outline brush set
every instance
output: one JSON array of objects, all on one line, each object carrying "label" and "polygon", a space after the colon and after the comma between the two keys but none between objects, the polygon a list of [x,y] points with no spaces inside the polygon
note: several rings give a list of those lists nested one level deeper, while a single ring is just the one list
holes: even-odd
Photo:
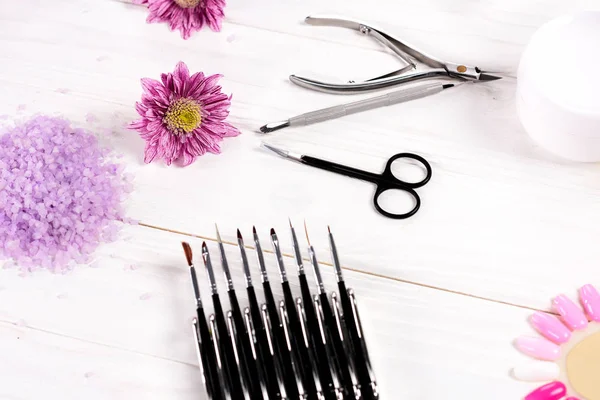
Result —
[{"label": "brush set", "polygon": [[264,303],[259,303],[257,292],[261,289],[253,285],[244,239],[238,229],[237,240],[244,272],[248,305],[242,310],[238,301],[223,243],[217,229],[217,240],[230,308],[226,314],[222,305],[211,256],[205,242],[202,246],[202,257],[210,288],[213,312],[209,315],[205,312],[190,245],[184,241],[183,246],[189,267],[195,297],[197,314],[192,323],[199,363],[208,398],[214,400],[379,400],[379,392],[369,358],[354,291],[346,287],[333,236],[329,230],[329,242],[339,290],[327,293],[316,256],[307,234],[309,256],[317,287],[315,295],[310,290],[295,230],[290,222],[291,234],[301,293],[299,297],[294,297],[289,283],[279,240],[275,231],[271,229],[270,236],[282,286],[283,300],[276,302],[269,278],[261,245],[255,228],[253,228],[254,249],[259,265]]}]

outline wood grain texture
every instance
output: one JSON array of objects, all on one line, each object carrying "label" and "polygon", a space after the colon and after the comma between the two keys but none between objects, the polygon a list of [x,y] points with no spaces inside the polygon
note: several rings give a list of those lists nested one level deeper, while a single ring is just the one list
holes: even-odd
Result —
[{"label": "wood grain texture", "polygon": [[[191,319],[194,315],[192,290],[180,242],[189,239],[198,260],[202,240],[140,227],[128,227],[120,242],[102,246],[92,268],[82,267],[62,277],[40,272],[24,279],[13,270],[2,270],[2,286],[0,290],[0,377],[0,398],[9,400],[48,398],[79,399],[202,399],[202,387],[193,346]],[[346,281],[356,292],[374,366],[384,398],[438,399],[455,394],[468,398],[515,399],[530,387],[516,382],[509,377],[510,368],[523,359],[511,346],[512,337],[529,330],[524,321],[529,312],[522,309],[346,271]],[[237,247],[227,246],[226,250],[240,302],[246,303],[242,271]],[[207,280],[200,261],[197,260],[205,304],[210,309]],[[272,282],[277,282],[278,278],[274,255],[266,253],[265,257]],[[334,276],[330,267],[322,266],[327,288],[334,289]],[[254,252],[249,250],[249,258],[255,281],[259,282],[258,267]],[[216,245],[210,242],[209,247],[215,263],[219,265]],[[296,268],[291,258],[285,258],[290,277]],[[291,278],[292,291],[299,296],[297,279]],[[282,299],[281,287],[273,284],[276,299]],[[219,273],[218,285],[224,289],[224,280]],[[227,301],[224,295],[222,301],[227,309]]]},{"label": "wood grain texture", "polygon": [[[347,278],[356,289],[368,324],[373,356],[386,399],[520,399],[529,387],[509,379],[508,369],[522,357],[510,347],[511,338],[527,330],[527,308],[548,309],[550,297],[562,292],[572,294],[584,283],[595,283],[600,250],[596,243],[600,233],[600,171],[597,165],[568,163],[542,151],[528,138],[517,119],[514,102],[515,80],[520,54],[537,27],[555,16],[598,3],[594,1],[408,0],[400,1],[316,0],[230,0],[221,34],[204,30],[186,41],[163,25],[145,24],[146,9],[114,0],[24,0],[0,5],[0,108],[9,120],[37,113],[59,114],[94,129],[104,141],[120,152],[136,180],[128,214],[146,226],[126,228],[123,241],[102,248],[94,265],[64,276],[36,275],[22,279],[14,270],[0,270],[0,399],[80,398],[105,399],[193,399],[201,392],[189,325],[193,313],[188,279],[179,243],[184,233],[214,240],[214,223],[218,221],[224,240],[233,242],[236,227],[248,234],[255,223],[266,243],[268,228],[276,228],[288,253],[287,216],[298,225],[306,218],[313,243],[323,261],[328,261],[325,225],[332,225],[345,266],[353,270]],[[505,79],[487,84],[464,85],[432,97],[298,129],[287,129],[265,137],[256,132],[262,124],[307,111],[365,97],[327,95],[296,87],[286,78],[293,73],[339,81],[366,79],[395,69],[399,60],[371,39],[346,29],[307,26],[302,19],[315,13],[333,13],[370,21],[441,59],[467,63],[504,74]],[[143,142],[123,125],[137,117],[133,106],[141,94],[139,79],[171,70],[180,59],[193,70],[223,74],[223,90],[233,94],[230,121],[242,130],[242,136],[224,141],[221,156],[207,155],[185,169],[142,163]],[[391,221],[379,216],[372,207],[373,186],[282,160],[260,149],[261,140],[377,172],[392,154],[408,150],[425,156],[433,165],[433,180],[420,190],[422,210],[408,221]]]}]

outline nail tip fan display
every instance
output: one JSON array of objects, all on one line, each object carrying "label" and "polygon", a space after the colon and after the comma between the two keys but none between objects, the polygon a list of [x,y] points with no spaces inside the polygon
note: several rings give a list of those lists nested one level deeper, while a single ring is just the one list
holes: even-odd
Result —
[{"label": "nail tip fan display", "polygon": [[208,399],[214,400],[378,400],[380,396],[369,358],[354,291],[346,286],[333,236],[329,231],[329,242],[339,290],[327,292],[322,279],[314,248],[309,244],[310,263],[315,275],[318,290],[312,295],[308,283],[295,230],[290,222],[291,235],[301,292],[295,298],[290,286],[284,260],[276,232],[271,228],[270,236],[282,286],[283,300],[275,301],[258,236],[253,228],[254,250],[259,264],[265,303],[259,304],[250,273],[248,258],[242,235],[238,229],[237,240],[245,277],[248,304],[242,308],[238,302],[220,235],[217,230],[217,241],[231,309],[224,312],[222,307],[210,253],[205,242],[202,246],[202,258],[209,283],[210,295],[215,311],[208,316],[204,310],[190,244],[183,242],[183,248],[190,271],[197,311],[193,321],[193,328],[199,365]]}]

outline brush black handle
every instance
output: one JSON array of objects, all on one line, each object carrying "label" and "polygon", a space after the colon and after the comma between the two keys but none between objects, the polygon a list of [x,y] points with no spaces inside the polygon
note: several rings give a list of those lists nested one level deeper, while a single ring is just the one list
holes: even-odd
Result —
[{"label": "brush black handle", "polygon": [[218,375],[216,355],[204,311],[202,307],[198,307],[197,312],[198,332],[200,339],[199,347],[205,373],[206,386],[210,396],[211,400],[224,400],[223,388],[220,386]]},{"label": "brush black handle", "polygon": [[340,300],[345,321],[347,328],[348,334],[353,352],[350,356],[354,356],[358,380],[362,397],[365,400],[376,400],[377,398],[371,385],[371,378],[368,371],[368,367],[365,355],[362,346],[361,340],[358,333],[358,329],[353,314],[351,303],[346,286],[344,281],[339,281],[338,285],[340,296]]},{"label": "brush black handle", "polygon": [[273,335],[274,348],[280,359],[282,367],[284,380],[287,396],[290,399],[299,399],[299,392],[291,360],[291,355],[288,349],[283,326],[281,323],[278,312],[278,307],[275,302],[270,283],[267,281],[263,283],[263,289],[267,306],[267,310],[272,327]]},{"label": "brush black handle", "polygon": [[299,279],[305,315],[306,317],[306,324],[310,348],[317,363],[318,374],[323,390],[324,395],[326,400],[336,400],[335,391],[329,365],[326,355],[325,345],[322,341],[316,314],[314,307],[313,300],[305,274],[299,274]]},{"label": "brush black handle", "polygon": [[322,293],[320,296],[320,300],[323,313],[323,317],[328,337],[331,342],[334,353],[341,371],[341,384],[344,389],[346,398],[350,399],[354,391],[351,374],[348,365],[349,365],[338,328],[326,293]]},{"label": "brush black handle", "polygon": [[254,288],[251,286],[247,288],[249,303],[250,314],[255,332],[257,341],[257,358],[261,367],[263,368],[267,392],[270,400],[281,400],[281,394],[274,364],[274,359],[270,352],[267,336],[262,320],[261,313]]},{"label": "brush black handle", "polygon": [[234,290],[229,290],[228,293],[232,314],[233,322],[237,336],[237,340],[239,344],[238,357],[243,379],[247,382],[247,385],[251,399],[260,399],[262,395],[261,392],[260,381],[256,364],[253,359],[251,345],[249,336],[244,333],[246,333],[246,329],[236,294]]},{"label": "brush black handle", "polygon": [[224,367],[230,386],[231,400],[244,400],[244,396],[239,374],[237,372],[235,356],[233,348],[229,335],[221,303],[218,294],[213,294],[212,297],[214,308],[215,321],[220,340],[220,347],[221,361]]},{"label": "brush black handle", "polygon": [[303,381],[303,386],[306,390],[308,400],[318,400],[317,393],[317,389],[314,380],[307,347],[302,339],[303,335],[302,329],[297,311],[295,302],[293,298],[289,282],[286,281],[282,283],[283,293],[290,326],[290,339],[292,348],[299,362],[300,371]]}]

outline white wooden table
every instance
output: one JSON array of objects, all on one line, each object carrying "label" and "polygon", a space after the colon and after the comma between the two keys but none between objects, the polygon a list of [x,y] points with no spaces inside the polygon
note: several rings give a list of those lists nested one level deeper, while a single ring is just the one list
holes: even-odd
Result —
[{"label": "white wooden table", "polygon": [[[532,309],[548,310],[551,297],[559,293],[571,294],[584,283],[600,283],[597,266],[600,261],[600,171],[597,165],[574,164],[552,157],[532,143],[518,122],[514,105],[515,77],[521,52],[535,29],[551,18],[586,4],[578,1],[358,0],[229,0],[222,33],[204,30],[185,41],[162,25],[145,23],[146,9],[113,0],[26,0],[0,3],[0,109],[11,118],[39,112],[64,115],[79,124],[93,127],[121,152],[136,180],[127,213],[142,224],[125,228],[120,242],[101,246],[92,269],[84,266],[63,277],[41,272],[24,278],[14,269],[0,270],[0,400],[83,399],[204,399],[191,335],[192,293],[180,242],[188,239],[198,254],[203,239],[215,250],[214,222],[218,223],[224,239],[233,243],[236,227],[249,238],[252,225],[256,225],[268,249],[267,230],[277,228],[289,255],[288,216],[299,228],[305,218],[321,261],[328,261],[326,225],[334,229],[349,285],[356,290],[363,313],[374,366],[385,399],[520,399],[535,386],[512,380],[509,369],[524,358],[511,345],[516,335],[532,332],[526,321]],[[482,85],[466,85],[436,96],[299,129],[286,129],[268,137],[269,142],[377,172],[394,152],[413,151],[430,160],[434,170],[432,182],[420,190],[424,204],[417,216],[405,221],[387,220],[372,209],[373,186],[282,160],[258,148],[263,137],[255,132],[261,124],[350,99],[301,89],[287,81],[288,74],[299,73],[331,79],[367,78],[392,70],[398,61],[375,41],[345,29],[306,26],[302,21],[308,14],[332,12],[376,23],[442,59],[457,61],[504,73],[507,79]],[[180,59],[192,70],[224,74],[222,85],[233,97],[230,121],[244,133],[223,143],[223,155],[206,155],[186,169],[142,162],[143,140],[122,126],[137,117],[133,105],[141,96],[140,78],[171,71]],[[244,288],[236,247],[227,248],[238,288]],[[329,287],[334,288],[330,266],[324,266]],[[273,254],[266,254],[272,274],[275,278]]]}]

